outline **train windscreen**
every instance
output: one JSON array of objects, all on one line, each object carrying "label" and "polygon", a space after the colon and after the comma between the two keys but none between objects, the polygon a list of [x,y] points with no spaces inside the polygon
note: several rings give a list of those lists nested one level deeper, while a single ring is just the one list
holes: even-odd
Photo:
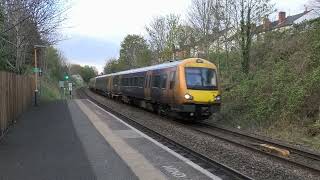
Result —
[{"label": "train windscreen", "polygon": [[187,89],[200,90],[212,90],[217,89],[217,80],[216,71],[213,69],[206,68],[192,67],[188,67],[186,68],[185,69],[186,81],[187,85]]}]

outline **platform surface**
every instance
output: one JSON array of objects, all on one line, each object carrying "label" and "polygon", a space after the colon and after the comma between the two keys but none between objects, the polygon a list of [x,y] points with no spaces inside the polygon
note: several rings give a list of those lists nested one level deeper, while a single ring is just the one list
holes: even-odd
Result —
[{"label": "platform surface", "polygon": [[161,179],[220,179],[220,178],[203,169],[190,161],[186,159],[154,140],[87,100],[72,100],[68,101],[57,101],[31,110],[20,118],[17,124],[4,139],[0,140],[0,180],[5,179],[44,179],[48,180],[67,179]]}]

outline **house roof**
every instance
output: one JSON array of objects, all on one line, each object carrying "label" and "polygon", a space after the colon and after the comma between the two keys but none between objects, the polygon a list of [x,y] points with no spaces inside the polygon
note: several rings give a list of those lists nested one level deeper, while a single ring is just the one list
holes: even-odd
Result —
[{"label": "house roof", "polygon": [[264,24],[263,24],[259,26],[257,26],[256,31],[257,33],[261,33],[261,32],[273,30],[279,28],[293,25],[295,21],[312,11],[313,10],[308,10],[310,11],[305,11],[301,13],[294,15],[286,17],[285,21],[283,22],[285,23],[279,24],[279,20],[271,22],[269,29],[267,30],[264,29]]}]

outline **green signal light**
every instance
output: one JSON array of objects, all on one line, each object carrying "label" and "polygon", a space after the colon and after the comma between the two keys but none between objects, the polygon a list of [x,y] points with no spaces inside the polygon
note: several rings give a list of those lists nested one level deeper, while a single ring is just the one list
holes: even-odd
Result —
[{"label": "green signal light", "polygon": [[65,77],[65,80],[68,80],[69,78],[69,76],[67,74]]}]

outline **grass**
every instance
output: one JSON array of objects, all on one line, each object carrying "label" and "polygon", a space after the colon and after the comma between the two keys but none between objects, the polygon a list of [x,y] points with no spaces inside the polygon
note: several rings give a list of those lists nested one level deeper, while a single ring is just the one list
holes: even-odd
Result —
[{"label": "grass", "polygon": [[[269,126],[258,126],[254,127],[245,123],[241,119],[237,122],[228,120],[224,117],[214,116],[212,120],[217,122],[217,124],[233,128],[240,128],[242,130],[252,133],[288,142],[292,144],[300,146],[311,149],[315,151],[320,151],[320,123],[312,124],[308,123],[311,121],[307,121],[301,120],[300,121],[294,120],[296,121],[286,119],[282,119],[273,124]],[[315,131],[317,133],[310,133],[310,131],[313,132]],[[218,121],[216,118],[218,117]]]},{"label": "grass", "polygon": [[58,86],[58,82],[52,80],[48,78],[44,77],[45,78],[41,79],[41,88],[40,92],[41,92],[40,98],[41,102],[45,102],[44,103],[61,99],[60,90]]}]

